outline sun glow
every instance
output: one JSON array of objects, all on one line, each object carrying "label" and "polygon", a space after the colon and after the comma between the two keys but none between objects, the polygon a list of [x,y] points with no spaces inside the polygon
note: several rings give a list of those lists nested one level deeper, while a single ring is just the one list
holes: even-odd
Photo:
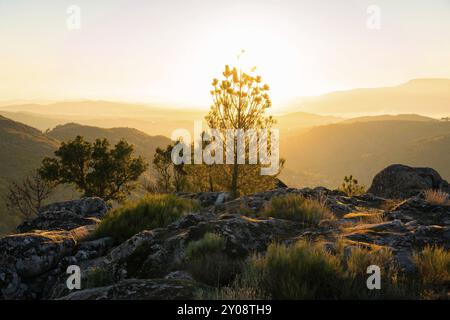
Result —
[{"label": "sun glow", "polygon": [[[184,78],[184,82],[187,86],[181,96],[185,98],[207,106],[211,101],[209,94],[209,86],[212,79],[221,75],[224,65],[237,66],[247,72],[256,67],[255,74],[261,75],[264,82],[270,85],[270,95],[274,104],[274,111],[279,104],[299,95],[299,92],[310,94],[320,93],[321,89],[314,81],[308,81],[308,74],[313,72],[308,65],[314,65],[315,56],[306,50],[302,55],[298,55],[301,37],[292,30],[281,19],[274,22],[275,16],[267,17],[267,20],[258,15],[259,19],[242,19],[238,16],[222,25],[218,22],[210,24],[215,26],[203,31],[199,36],[200,42],[196,48],[197,50],[187,51],[183,58],[195,61],[195,72],[189,71],[189,66],[185,64],[176,66],[186,70],[180,74]],[[247,13],[241,13],[244,17]]]}]

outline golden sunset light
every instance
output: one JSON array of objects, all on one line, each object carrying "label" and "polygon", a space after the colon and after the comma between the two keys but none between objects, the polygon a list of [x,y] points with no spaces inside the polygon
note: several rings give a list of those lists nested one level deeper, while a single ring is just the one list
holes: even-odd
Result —
[{"label": "golden sunset light", "polygon": [[[111,311],[118,319],[143,316],[149,319],[279,319],[285,311],[292,318],[319,317],[356,314],[411,319],[407,314],[428,306],[434,315],[450,298],[450,0],[0,0],[0,307],[4,314],[21,315],[26,311],[63,320],[66,315],[99,319]],[[71,300],[95,300],[78,308]],[[22,300],[34,301],[32,308],[22,307]],[[390,309],[384,307],[383,300],[394,300]],[[421,300],[439,300],[443,303],[425,304]]]}]

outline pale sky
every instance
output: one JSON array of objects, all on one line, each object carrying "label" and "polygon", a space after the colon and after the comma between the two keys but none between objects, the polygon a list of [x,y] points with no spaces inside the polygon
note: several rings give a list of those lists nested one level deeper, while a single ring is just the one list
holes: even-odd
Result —
[{"label": "pale sky", "polygon": [[[212,78],[219,77],[225,64],[237,64],[237,55],[241,49],[247,50],[241,59],[242,66],[257,66],[258,72],[271,87],[271,95],[275,104],[300,96],[316,95],[330,91],[360,87],[374,87],[399,84],[414,78],[450,78],[450,0],[340,0],[304,1],[298,0],[52,0],[0,0],[0,100],[40,99],[53,100],[78,99],[100,99],[141,102],[176,102],[207,107],[210,103],[209,89]],[[77,5],[81,10],[81,29],[69,30],[66,23],[69,16],[66,11],[70,5]],[[376,5],[381,11],[380,30],[367,28],[368,5]]]}]

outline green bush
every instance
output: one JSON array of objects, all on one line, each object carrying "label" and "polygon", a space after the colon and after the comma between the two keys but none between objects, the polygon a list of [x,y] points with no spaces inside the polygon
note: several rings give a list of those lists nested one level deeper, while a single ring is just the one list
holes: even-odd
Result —
[{"label": "green bush", "polygon": [[327,219],[333,219],[334,217],[323,201],[307,198],[297,195],[288,195],[286,196],[274,197],[262,213],[263,216],[297,221],[306,223],[317,224],[322,220]]},{"label": "green bush", "polygon": [[439,247],[435,247],[427,246],[420,252],[413,255],[413,260],[416,266],[421,280],[424,285],[428,286],[432,286],[441,284],[446,283],[450,283],[450,253],[449,251]]},{"label": "green bush", "polygon": [[260,282],[263,287],[263,291],[268,292],[273,299],[304,299],[327,298],[336,298],[342,285],[342,271],[340,268],[339,260],[318,245],[312,245],[304,241],[300,241],[290,247],[277,244],[273,244],[269,246],[265,257],[256,258],[252,261],[253,267],[257,269],[263,278]]},{"label": "green bush", "polygon": [[341,191],[342,191],[348,195],[346,196],[356,196],[364,194],[366,191],[365,187],[360,185],[359,184],[358,180],[356,179],[351,175],[350,176],[346,176],[344,177],[344,181],[339,189]]},{"label": "green bush", "polygon": [[225,251],[226,240],[221,236],[213,233],[206,233],[202,239],[195,241],[189,243],[186,250],[186,257],[188,260],[189,271],[195,279],[209,285],[218,287],[231,282],[239,271],[241,262],[228,256]]},{"label": "green bush", "polygon": [[[221,288],[210,294],[207,298],[226,299],[309,299],[386,299],[411,297],[397,278],[397,270],[391,252],[385,248],[372,250],[356,247],[346,254],[343,245],[339,245],[333,250],[327,249],[324,243],[311,243],[301,240],[291,246],[287,246],[279,244],[271,244],[264,256],[254,256],[245,267],[243,271],[230,286]],[[368,290],[366,283],[367,278],[366,269],[373,264],[380,266],[382,278],[382,290]]]},{"label": "green bush", "polygon": [[192,200],[188,199],[179,198],[173,195],[148,195],[139,201],[134,203],[130,203],[107,214],[98,226],[96,233],[97,237],[109,236],[120,242],[126,240],[138,232],[161,227],[165,227],[171,223],[181,218],[188,213],[193,212],[199,209],[198,203]]},{"label": "green bush", "polygon": [[94,288],[106,286],[113,284],[114,282],[113,276],[109,270],[102,268],[96,267],[89,271],[85,279],[84,278],[84,283],[83,288]]}]

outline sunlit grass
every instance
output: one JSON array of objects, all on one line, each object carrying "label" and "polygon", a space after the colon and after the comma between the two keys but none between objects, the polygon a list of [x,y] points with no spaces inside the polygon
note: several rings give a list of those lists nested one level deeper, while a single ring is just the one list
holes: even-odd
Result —
[{"label": "sunlit grass", "polygon": [[424,192],[425,199],[429,204],[436,205],[449,205],[450,203],[449,198],[449,194],[440,190],[436,190],[430,189]]},{"label": "sunlit grass", "polygon": [[174,195],[149,195],[136,202],[130,203],[107,214],[98,226],[96,233],[97,237],[109,236],[118,241],[122,241],[126,240],[135,234],[141,231],[164,227],[190,213],[197,211],[199,208],[198,202],[188,199],[179,198]]},{"label": "sunlit grass", "polygon": [[330,210],[326,207],[325,201],[306,198],[298,195],[288,195],[286,196],[274,197],[266,207],[262,213],[263,216],[296,221],[307,223],[316,224],[325,219],[333,219],[334,216]]}]

